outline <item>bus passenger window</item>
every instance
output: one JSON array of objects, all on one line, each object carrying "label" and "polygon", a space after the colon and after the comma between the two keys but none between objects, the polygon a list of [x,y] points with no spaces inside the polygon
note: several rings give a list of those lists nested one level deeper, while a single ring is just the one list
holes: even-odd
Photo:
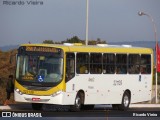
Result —
[{"label": "bus passenger window", "polygon": [[93,74],[101,74],[102,72],[102,54],[100,53],[91,53],[90,56],[90,73]]},{"label": "bus passenger window", "polygon": [[141,56],[141,65],[140,66],[141,74],[151,74],[151,55],[147,55],[143,54]]},{"label": "bus passenger window", "polygon": [[73,53],[67,53],[66,58],[66,82],[67,82],[72,79],[75,75],[75,54]]},{"label": "bus passenger window", "polygon": [[114,74],[115,72],[115,54],[105,53],[103,55],[103,74]]},{"label": "bus passenger window", "polygon": [[128,73],[131,74],[139,74],[140,70],[140,55],[138,54],[129,54],[128,57]]},{"label": "bus passenger window", "polygon": [[116,74],[126,74],[127,72],[127,54],[117,54],[116,57]]},{"label": "bus passenger window", "polygon": [[87,53],[77,53],[76,60],[77,65],[76,63],[76,70],[77,68],[76,72],[79,74],[88,74],[89,72],[89,54]]}]

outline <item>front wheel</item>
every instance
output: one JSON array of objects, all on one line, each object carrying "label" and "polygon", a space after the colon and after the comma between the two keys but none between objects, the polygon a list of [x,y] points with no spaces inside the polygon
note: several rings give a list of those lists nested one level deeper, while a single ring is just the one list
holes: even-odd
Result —
[{"label": "front wheel", "polygon": [[80,111],[84,105],[84,94],[82,93],[78,93],[75,99],[75,101],[74,105],[70,107],[70,110],[73,111]]},{"label": "front wheel", "polygon": [[122,102],[119,106],[120,111],[121,110],[125,110],[124,111],[128,109],[130,104],[130,98],[131,98],[129,93],[128,92],[124,92],[122,99]]}]

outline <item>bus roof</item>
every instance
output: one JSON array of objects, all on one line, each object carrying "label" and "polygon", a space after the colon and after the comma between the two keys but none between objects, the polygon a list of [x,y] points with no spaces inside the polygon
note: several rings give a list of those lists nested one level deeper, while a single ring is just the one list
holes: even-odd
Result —
[{"label": "bus roof", "polygon": [[75,44],[68,43],[64,44],[23,44],[20,46],[35,46],[39,47],[37,46],[46,47],[53,47],[60,48],[64,50],[64,52],[93,52],[102,53],[100,52],[109,53],[131,53],[135,54],[137,53],[148,54],[152,54],[153,52],[152,48],[136,47],[134,47],[130,45],[115,45],[101,44],[93,45],[89,45],[85,46],[87,45]]}]

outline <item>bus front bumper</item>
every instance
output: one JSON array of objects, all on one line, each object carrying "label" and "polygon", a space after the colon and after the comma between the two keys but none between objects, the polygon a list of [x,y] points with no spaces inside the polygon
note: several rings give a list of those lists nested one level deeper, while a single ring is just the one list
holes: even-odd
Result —
[{"label": "bus front bumper", "polygon": [[16,102],[22,102],[35,103],[39,103],[52,104],[56,104],[60,105],[64,104],[61,102],[63,102],[64,92],[60,91],[56,92],[55,94],[48,96],[40,96],[34,95],[24,94],[20,93],[15,90],[14,93],[14,98]]}]

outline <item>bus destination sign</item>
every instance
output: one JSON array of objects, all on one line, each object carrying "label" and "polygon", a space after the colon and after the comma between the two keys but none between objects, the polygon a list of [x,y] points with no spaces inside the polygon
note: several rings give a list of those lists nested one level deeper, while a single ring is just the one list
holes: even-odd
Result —
[{"label": "bus destination sign", "polygon": [[31,53],[31,51],[38,52],[58,52],[58,49],[51,47],[47,47],[33,46],[27,46],[26,49],[26,51],[30,51]]}]

